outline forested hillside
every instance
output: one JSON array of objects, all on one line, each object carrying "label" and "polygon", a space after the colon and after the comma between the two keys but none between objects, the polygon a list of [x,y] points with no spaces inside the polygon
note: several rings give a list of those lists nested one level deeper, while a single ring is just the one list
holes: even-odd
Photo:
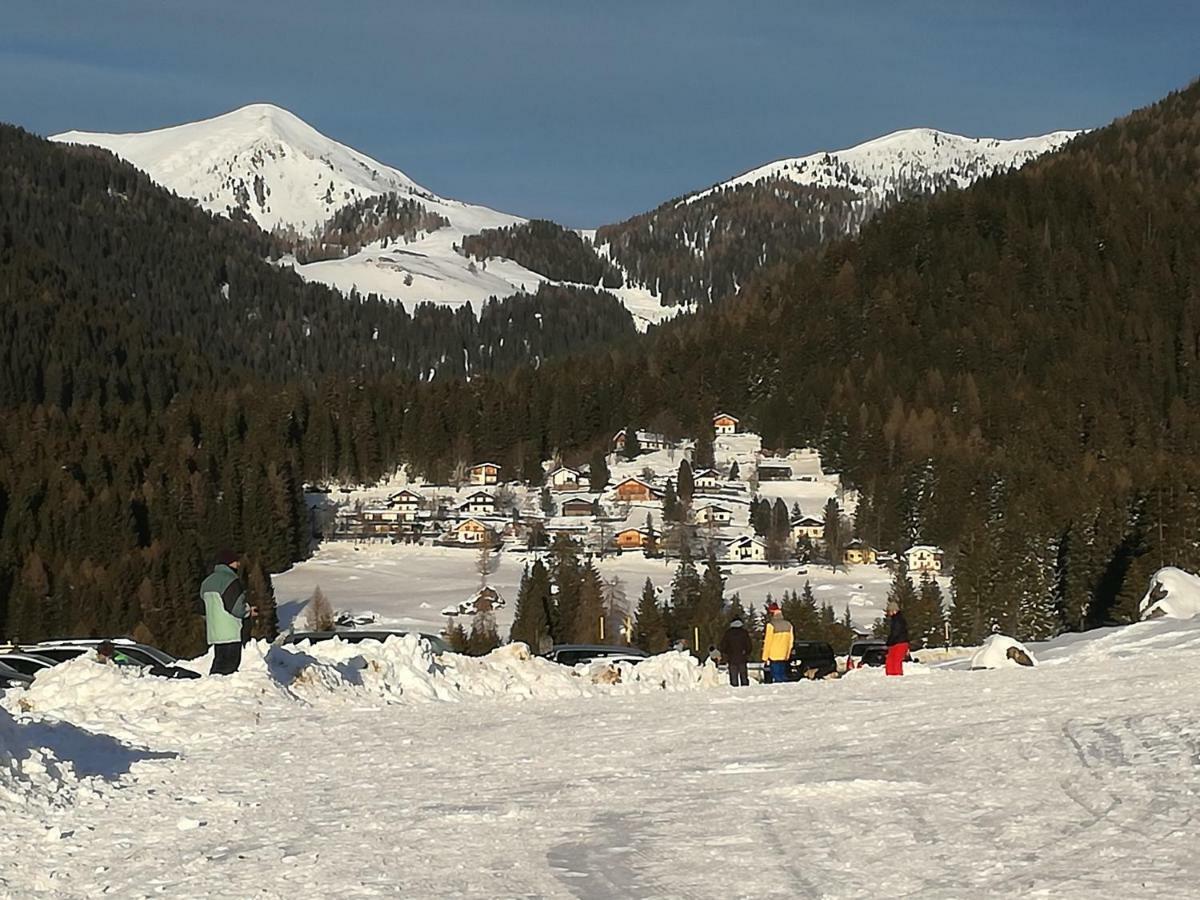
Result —
[{"label": "forested hillside", "polygon": [[518,225],[495,229],[487,229],[477,234],[465,236],[462,244],[464,252],[480,260],[495,257],[509,258],[550,279],[615,288],[622,286],[622,277],[610,262],[599,257],[591,246],[576,233],[547,220],[532,220]]},{"label": "forested hillside", "polygon": [[101,151],[52,145],[13,128],[0,125],[0,459],[0,629],[28,640],[47,633],[133,630],[177,647],[197,635],[187,605],[206,557],[226,542],[247,552],[257,595],[266,591],[262,573],[284,567],[307,552],[308,524],[300,489],[303,480],[336,476],[373,480],[398,456],[386,439],[403,414],[371,405],[365,383],[416,380],[497,370],[633,335],[632,321],[616,298],[597,292],[553,288],[486,305],[477,319],[470,309],[422,306],[413,312],[368,298],[352,301],[263,261],[271,242],[255,225],[217,218],[153,185],[146,176]]},{"label": "forested hillside", "polygon": [[[761,273],[731,302],[659,328],[631,354],[608,353],[499,380],[430,386],[418,402],[442,409],[521,409],[526,443],[577,448],[621,423],[667,417],[700,429],[716,408],[736,411],[773,446],[814,443],[863,495],[856,530],[879,547],[902,547],[919,538],[956,550],[956,637],[974,641],[995,625],[1020,636],[1038,636],[1130,616],[1152,570],[1164,563],[1200,567],[1200,231],[1200,87],[1195,85],[1016,172],[992,177],[964,190],[901,205],[868,225],[859,237]],[[479,416],[459,421],[467,437],[497,455],[513,445]],[[436,464],[418,434],[404,435],[406,455]],[[523,409],[532,395],[538,411]]]},{"label": "forested hillside", "polygon": [[597,229],[596,244],[624,268],[631,283],[648,288],[660,297],[664,305],[702,304],[732,296],[759,269],[794,257],[823,243],[856,230],[876,209],[855,203],[856,195],[845,189],[806,186],[781,177],[766,181],[716,190],[698,199],[676,199],[622,223]]}]

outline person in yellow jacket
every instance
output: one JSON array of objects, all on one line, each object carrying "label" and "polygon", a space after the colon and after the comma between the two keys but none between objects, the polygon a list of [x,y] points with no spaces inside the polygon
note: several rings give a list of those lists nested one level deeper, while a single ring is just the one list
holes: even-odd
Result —
[{"label": "person in yellow jacket", "polygon": [[768,618],[765,629],[762,656],[764,667],[768,669],[771,683],[785,683],[788,679],[788,663],[792,653],[794,638],[792,624],[782,617],[781,607],[776,602],[770,602],[767,607]]}]

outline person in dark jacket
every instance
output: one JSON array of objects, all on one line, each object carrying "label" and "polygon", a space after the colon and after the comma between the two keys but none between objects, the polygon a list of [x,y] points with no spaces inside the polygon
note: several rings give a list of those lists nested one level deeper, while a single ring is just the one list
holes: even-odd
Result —
[{"label": "person in dark jacket", "polygon": [[740,619],[734,619],[722,637],[718,648],[728,667],[729,680],[732,686],[749,686],[747,663],[752,650],[752,643],[749,635]]},{"label": "person in dark jacket", "polygon": [[907,658],[909,650],[909,633],[906,619],[898,604],[894,600],[888,602],[887,613],[889,620],[889,633],[886,641],[887,647],[887,654],[885,662],[885,671],[887,675],[903,676],[903,661]]},{"label": "person in dark jacket", "polygon": [[240,565],[235,553],[223,549],[217,556],[213,570],[200,586],[200,600],[206,620],[206,639],[213,649],[214,656],[210,674],[233,674],[240,667],[242,643],[242,626],[244,620],[257,615],[256,609],[247,604],[245,592],[237,571]]}]

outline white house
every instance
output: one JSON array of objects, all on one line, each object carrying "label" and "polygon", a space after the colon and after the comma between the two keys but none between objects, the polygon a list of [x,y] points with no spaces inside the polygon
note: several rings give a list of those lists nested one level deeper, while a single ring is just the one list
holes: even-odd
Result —
[{"label": "white house", "polygon": [[490,493],[483,491],[477,491],[467,497],[465,502],[459,506],[460,510],[471,515],[492,515],[496,512],[495,499]]},{"label": "white house", "polygon": [[498,484],[499,478],[499,473],[501,468],[498,464],[490,462],[485,462],[472,466],[469,470],[469,475],[470,483],[476,485],[493,485]]},{"label": "white house", "polygon": [[388,497],[388,506],[399,513],[401,518],[409,522],[415,519],[422,503],[421,495],[413,491],[406,489]]},{"label": "white house", "polygon": [[723,481],[719,473],[715,469],[706,468],[693,472],[693,482],[696,489],[701,490],[717,490],[721,488]]},{"label": "white house", "polygon": [[581,487],[582,473],[574,468],[560,466],[547,475],[547,483],[553,491],[577,490]]},{"label": "white house", "polygon": [[[650,452],[670,449],[675,445],[663,435],[654,433],[636,431],[637,442],[642,452]],[[613,436],[612,443],[613,452],[620,453],[625,450],[627,429],[622,429]]]},{"label": "white house", "polygon": [[729,542],[726,546],[728,559],[733,561],[754,562],[767,561],[767,549],[765,543],[756,537],[744,535]]},{"label": "white house", "polygon": [[941,572],[943,567],[944,553],[940,548],[928,545],[916,545],[906,550],[904,554],[908,571],[915,573],[926,573],[937,574]]},{"label": "white house", "polygon": [[733,518],[733,514],[731,510],[716,504],[708,504],[697,509],[695,515],[697,523],[709,525],[727,525],[731,523]]},{"label": "white house", "polygon": [[792,520],[790,525],[793,541],[798,543],[802,537],[807,537],[810,542],[821,541],[824,536],[824,523],[822,519],[809,515],[803,515],[798,518]]},{"label": "white house", "polygon": [[715,435],[730,435],[738,433],[739,420],[733,416],[723,412],[713,416],[713,425]]}]

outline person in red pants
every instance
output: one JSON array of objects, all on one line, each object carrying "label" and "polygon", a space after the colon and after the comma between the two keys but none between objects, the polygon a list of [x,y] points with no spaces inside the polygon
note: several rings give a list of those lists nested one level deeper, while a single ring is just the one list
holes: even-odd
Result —
[{"label": "person in red pants", "polygon": [[903,675],[903,662],[908,655],[910,643],[907,622],[897,602],[893,600],[888,603],[887,614],[890,619],[887,641],[887,652],[885,664],[885,671],[888,676],[898,676]]}]

